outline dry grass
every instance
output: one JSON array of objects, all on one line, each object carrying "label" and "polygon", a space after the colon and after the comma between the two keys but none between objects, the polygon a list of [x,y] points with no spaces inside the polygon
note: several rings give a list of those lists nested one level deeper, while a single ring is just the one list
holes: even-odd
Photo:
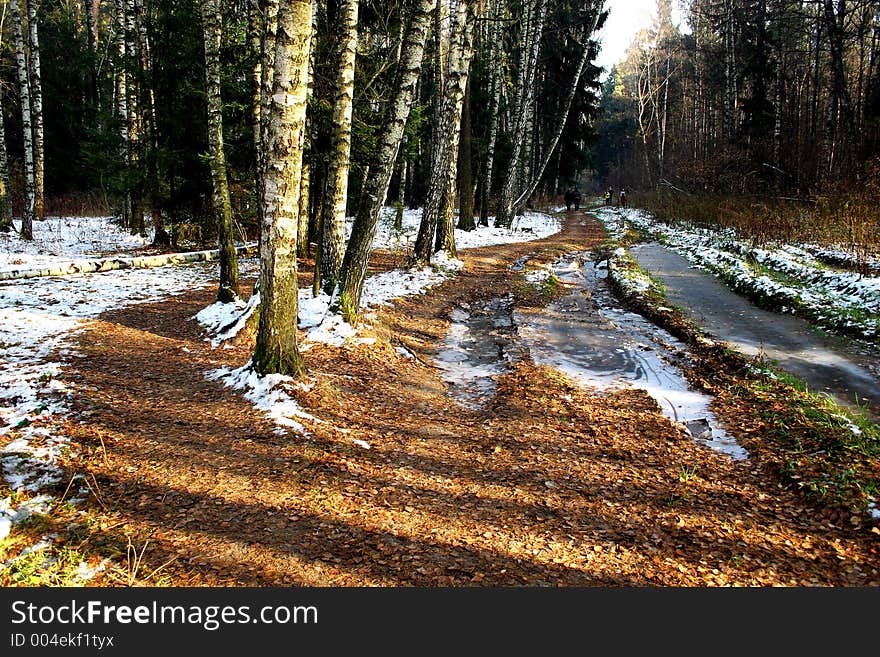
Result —
[{"label": "dry grass", "polygon": [[860,261],[880,252],[880,192],[872,185],[864,189],[845,190],[811,199],[792,199],[761,197],[704,195],[690,196],[668,189],[650,193],[639,194],[638,205],[645,208],[661,221],[672,223],[684,221],[700,226],[733,228],[742,237],[758,245],[773,241],[834,245],[846,249]]}]

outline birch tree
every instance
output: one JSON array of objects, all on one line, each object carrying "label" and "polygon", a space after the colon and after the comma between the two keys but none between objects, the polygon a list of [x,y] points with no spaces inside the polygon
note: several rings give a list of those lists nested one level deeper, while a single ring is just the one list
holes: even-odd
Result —
[{"label": "birch tree", "polygon": [[[311,176],[312,170],[309,156],[312,149],[311,126],[311,119],[307,110],[301,174],[298,231],[297,253],[299,257],[307,257],[309,250],[309,230],[312,223],[312,204]],[[318,5],[317,0],[312,0],[312,27],[309,60],[309,67],[307,89],[307,98],[313,97],[314,73],[316,56],[317,22]],[[315,270],[315,281],[318,282],[318,272]]]},{"label": "birch tree", "polygon": [[528,162],[528,130],[534,105],[535,79],[537,73],[538,57],[544,30],[544,20],[546,12],[546,0],[536,0],[528,5],[528,13],[524,16],[523,33],[519,57],[516,94],[513,109],[512,118],[515,127],[512,136],[512,158],[504,182],[496,218],[496,225],[511,225],[515,212],[515,201],[521,192]]},{"label": "birch tree", "polygon": [[127,73],[127,121],[128,169],[126,178],[129,200],[131,206],[130,227],[131,233],[145,235],[143,200],[143,178],[141,168],[141,159],[142,141],[144,132],[142,116],[141,95],[142,62],[138,37],[138,6],[136,0],[124,0],[124,23],[125,57],[124,63]]},{"label": "birch tree", "polygon": [[33,240],[33,222],[35,218],[36,198],[35,160],[34,153],[30,87],[25,49],[25,40],[21,12],[17,0],[8,0],[16,64],[22,120],[22,130],[24,147],[25,205],[21,223],[20,233],[22,238],[26,240]]},{"label": "birch tree", "polygon": [[130,185],[131,153],[129,134],[129,81],[127,61],[128,57],[126,30],[125,0],[114,0],[115,56],[114,94],[116,99],[115,106],[116,119],[119,131],[120,158],[124,166],[122,201],[120,211],[122,224],[127,227],[132,226],[132,202]]},{"label": "birch tree", "polygon": [[386,108],[382,122],[382,131],[378,137],[375,153],[369,165],[369,173],[344,257],[339,282],[339,305],[346,320],[350,322],[356,321],[372,245],[381,209],[385,200],[408,116],[411,110],[422,62],[433,0],[416,0],[411,7],[402,46],[395,83],[393,87],[395,91]]},{"label": "birch tree", "polygon": [[322,229],[321,239],[320,274],[325,292],[331,293],[336,285],[344,253],[345,222],[350,159],[355,68],[357,43],[358,0],[339,0],[337,7],[337,40],[334,58],[337,70],[334,86],[334,98],[330,152],[327,174],[327,191],[325,196],[320,224]]},{"label": "birch tree", "polygon": [[267,108],[265,164],[262,171],[263,185],[263,214],[260,253],[260,315],[253,360],[254,369],[261,374],[277,373],[299,377],[305,370],[297,342],[298,291],[297,276],[297,236],[302,156],[306,111],[308,66],[312,27],[312,4],[310,0],[279,0],[276,29],[274,36],[274,52],[262,62],[263,74],[272,71],[272,87],[262,97],[272,99]]},{"label": "birch tree", "polygon": [[45,168],[44,157],[43,95],[42,86],[37,9],[36,0],[27,0],[28,32],[28,71],[31,95],[34,160],[34,218],[40,220],[45,219],[44,182],[44,172]]},{"label": "birch tree", "polygon": [[435,140],[428,190],[414,252],[415,259],[428,262],[433,251],[442,249],[451,255],[455,256],[454,231],[454,203],[457,159],[462,110],[470,63],[473,52],[472,33],[475,17],[473,10],[473,3],[468,0],[456,0],[452,6],[449,52],[439,112],[435,114],[434,136]]},{"label": "birch tree", "polygon": [[[0,232],[9,232],[14,228],[12,201],[10,195],[10,187],[8,157],[6,143],[5,120],[3,110],[3,88],[0,84]],[[2,51],[3,45],[2,24],[3,26],[2,14],[0,14],[0,51]]]},{"label": "birch tree", "polygon": [[228,182],[223,133],[223,104],[221,94],[220,48],[222,31],[219,0],[201,0],[201,8],[204,37],[207,112],[208,116],[208,140],[213,189],[213,204],[220,256],[220,277],[217,298],[218,302],[232,302],[238,298],[238,266],[233,234],[232,211]]},{"label": "birch tree", "polygon": [[470,231],[476,228],[474,213],[474,197],[472,167],[471,82],[470,79],[465,89],[462,111],[461,128],[459,140],[458,169],[459,220],[458,227],[463,230]]},{"label": "birch tree", "polygon": [[[516,107],[517,127],[513,144],[513,162],[508,170],[496,219],[496,225],[509,225],[535,191],[558,144],[565,127],[574,98],[578,90],[586,65],[595,54],[590,42],[602,16],[602,0],[594,0],[581,6],[579,10],[580,26],[569,35],[580,51],[569,80],[567,93],[561,107],[552,136],[539,155],[534,158],[534,167],[529,166],[532,154],[528,147],[529,128],[534,120],[534,91],[527,91],[520,94]],[[538,62],[538,51],[543,33],[545,7],[541,0],[537,0],[535,21],[526,32],[527,56],[524,64],[531,69],[520,74],[520,78],[525,80],[524,84],[531,89],[535,84]]]},{"label": "birch tree", "polygon": [[733,140],[737,126],[737,107],[738,103],[737,84],[736,39],[736,30],[734,8],[734,0],[724,0],[723,34],[724,42],[724,103],[723,118],[724,136],[729,141]]},{"label": "birch tree", "polygon": [[490,27],[488,31],[489,89],[490,105],[489,126],[489,135],[485,163],[481,180],[480,225],[488,226],[489,200],[491,193],[495,159],[495,149],[498,135],[499,113],[501,90],[501,82],[503,78],[503,51],[500,40],[502,12],[504,5],[503,0],[491,0]]}]

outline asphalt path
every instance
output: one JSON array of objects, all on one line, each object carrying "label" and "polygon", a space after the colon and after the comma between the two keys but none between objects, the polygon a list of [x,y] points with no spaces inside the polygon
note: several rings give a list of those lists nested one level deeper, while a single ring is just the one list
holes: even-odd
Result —
[{"label": "asphalt path", "polygon": [[681,308],[710,336],[749,356],[761,356],[780,368],[803,380],[812,391],[828,394],[841,404],[861,407],[875,417],[880,416],[880,359],[858,348],[851,340],[827,334],[797,317],[763,310],[733,291],[711,274],[696,268],[685,258],[657,243],[635,245],[629,250],[640,266],[663,282],[669,301]]}]

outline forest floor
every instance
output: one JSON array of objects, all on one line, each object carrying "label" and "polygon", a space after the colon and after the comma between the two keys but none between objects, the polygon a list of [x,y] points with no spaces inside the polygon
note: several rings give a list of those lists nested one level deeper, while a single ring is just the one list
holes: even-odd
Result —
[{"label": "forest floor", "polygon": [[[601,224],[586,213],[571,212],[562,231],[544,240],[460,251],[464,271],[431,291],[380,308],[365,330],[376,342],[338,347],[316,344],[304,353],[310,385],[297,392],[297,403],[315,419],[303,419],[307,434],[282,429],[236,391],[206,377],[208,371],[245,366],[253,349],[247,341],[214,349],[192,316],[215,300],[211,288],[105,313],[79,336],[66,379],[75,393],[64,431],[81,447],[66,464],[68,475],[81,474],[90,491],[88,502],[60,510],[30,527],[32,541],[49,532],[92,565],[105,564],[88,585],[211,586],[880,586],[880,536],[856,517],[816,506],[779,478],[757,452],[741,462],[696,443],[660,413],[657,403],[641,390],[592,391],[525,357],[497,378],[497,393],[482,406],[461,405],[432,361],[449,328],[449,312],[457,305],[513,294],[518,311],[528,312],[547,304],[547,297],[519,290],[512,263],[523,257],[548,264],[566,252],[595,250],[606,237]],[[718,417],[745,439],[761,431],[729,404],[718,406]],[[376,267],[396,265],[380,255]]]}]

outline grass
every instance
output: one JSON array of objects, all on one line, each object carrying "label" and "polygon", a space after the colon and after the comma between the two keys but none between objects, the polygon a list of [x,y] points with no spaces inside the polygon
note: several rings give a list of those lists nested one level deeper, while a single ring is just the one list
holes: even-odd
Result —
[{"label": "grass", "polygon": [[0,542],[0,586],[9,587],[151,586],[168,586],[172,580],[164,571],[174,558],[157,565],[153,563],[152,547],[149,539],[135,543],[130,535],[121,532],[118,528],[124,524],[68,503],[57,503],[49,515],[34,514],[16,524],[15,531]]},{"label": "grass", "polygon": [[880,190],[880,181],[870,181],[864,188],[835,190],[831,193],[801,200],[756,196],[686,195],[667,189],[639,195],[639,205],[652,213],[658,220],[672,224],[683,222],[710,228],[734,228],[740,236],[758,246],[777,241],[845,247],[853,257],[854,269],[865,269],[868,256],[880,252],[880,209],[877,204],[877,195]]},{"label": "grass", "polygon": [[[517,306],[530,307],[543,307],[559,297],[564,291],[562,281],[550,271],[547,277],[535,282],[529,282],[525,277],[528,271],[523,271],[518,272],[512,283],[513,293]],[[538,271],[535,269],[530,269],[529,271]]]},{"label": "grass", "polygon": [[682,466],[679,473],[678,478],[679,482],[686,483],[697,476],[698,471],[698,467],[695,465],[690,467],[686,466]]},{"label": "grass", "polygon": [[548,301],[551,300],[557,296],[560,290],[561,281],[556,275],[551,272],[549,276],[538,283],[538,288],[540,296]]}]

